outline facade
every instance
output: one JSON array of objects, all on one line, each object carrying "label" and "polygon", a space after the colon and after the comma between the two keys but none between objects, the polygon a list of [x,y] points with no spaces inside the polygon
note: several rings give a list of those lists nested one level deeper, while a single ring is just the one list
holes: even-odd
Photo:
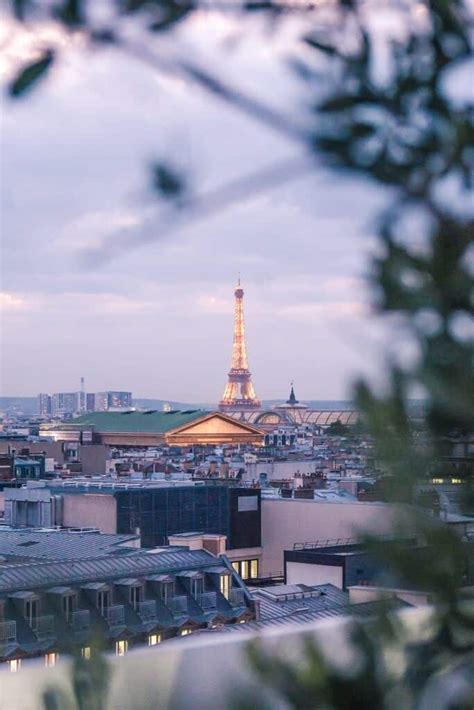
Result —
[{"label": "facade", "polygon": [[228,412],[245,410],[250,411],[260,409],[261,404],[256,395],[249,370],[247,352],[246,348],[243,303],[244,292],[240,285],[240,277],[234,293],[235,297],[234,320],[234,330],[231,368],[228,374],[228,380],[219,408],[222,411]]},{"label": "facade", "polygon": [[[284,554],[285,574],[285,581],[289,584],[300,582],[307,584],[319,584],[326,580],[346,592],[350,587],[371,586],[379,586],[383,588],[402,589],[411,589],[405,579],[393,573],[386,565],[382,554],[376,555],[365,546],[359,543],[350,544],[306,545],[300,549],[287,550]],[[416,537],[398,539],[397,542],[414,563],[422,567],[428,565],[431,555],[428,546],[418,543]],[[474,572],[472,563],[474,544],[467,541],[464,545],[463,577],[465,586],[472,584]]]},{"label": "facade", "polygon": [[194,550],[179,547],[165,549],[156,554],[140,550],[125,554],[110,552],[105,556],[71,561],[67,558],[50,561],[30,561],[5,567],[0,578],[0,661],[9,664],[11,670],[17,670],[26,659],[43,657],[46,666],[54,665],[59,655],[80,649],[82,656],[89,659],[94,639],[101,638],[108,649],[121,657],[133,646],[154,646],[169,638],[188,635],[194,631],[220,625],[247,621],[254,618],[254,604],[245,586],[225,558],[213,555],[205,550]]},{"label": "facade", "polygon": [[95,396],[94,407],[95,411],[104,411],[120,409],[130,409],[132,406],[132,393],[124,391],[108,391],[96,393]]},{"label": "facade", "polygon": [[[270,498],[262,495],[262,545],[263,551],[261,577],[284,576],[284,550],[292,550],[296,544],[341,538],[353,538],[359,531],[368,531],[379,535],[390,534],[393,528],[396,512],[393,506],[383,503],[364,503],[347,500],[342,502],[308,499],[282,498]],[[302,578],[297,582],[305,582]]]},{"label": "facade", "polygon": [[263,432],[256,427],[245,422],[240,422],[220,412],[212,412],[200,410],[173,411],[154,411],[94,412],[72,420],[69,424],[55,425],[43,425],[40,429],[40,436],[66,441],[92,442],[121,447],[175,446],[186,447],[207,445],[218,446],[225,444],[263,446]]},{"label": "facade", "polygon": [[46,393],[40,393],[38,396],[38,407],[39,415],[46,417],[50,416],[52,412],[52,403],[51,396]]},{"label": "facade", "polygon": [[259,490],[215,485],[182,483],[144,484],[70,483],[35,484],[19,489],[8,489],[4,490],[5,523],[13,527],[40,527],[95,528],[105,533],[117,534],[137,534],[141,536],[142,546],[150,548],[167,544],[170,537],[177,534],[195,532],[225,535],[228,549],[261,548],[261,502]]},{"label": "facade", "polygon": [[79,392],[62,392],[53,394],[51,400],[51,412],[54,417],[58,417],[60,418],[65,416],[72,415],[79,411]]}]

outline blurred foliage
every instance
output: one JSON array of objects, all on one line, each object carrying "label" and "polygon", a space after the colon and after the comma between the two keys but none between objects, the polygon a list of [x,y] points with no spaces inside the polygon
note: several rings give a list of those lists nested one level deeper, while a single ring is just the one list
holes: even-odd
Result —
[{"label": "blurred foliage", "polygon": [[103,645],[99,638],[91,646],[91,655],[89,659],[82,656],[80,648],[72,649],[72,664],[70,676],[71,683],[69,688],[52,686],[47,688],[43,693],[43,710],[104,710],[107,704],[111,672],[110,666],[103,652]]},{"label": "blurred foliage", "polygon": [[[391,204],[379,218],[379,248],[370,270],[379,313],[396,316],[416,354],[408,363],[397,356],[397,342],[386,363],[387,384],[383,392],[362,381],[355,387],[355,400],[374,441],[376,458],[385,472],[384,487],[389,499],[406,505],[397,530],[403,538],[412,532],[426,551],[421,565],[417,550],[406,543],[389,545],[367,537],[364,541],[396,577],[431,594],[434,609],[425,633],[416,633],[402,617],[387,614],[366,626],[352,625],[352,643],[356,661],[348,668],[337,668],[312,641],[306,641],[300,659],[268,655],[255,644],[248,654],[259,682],[273,696],[273,707],[312,708],[473,708],[474,629],[471,603],[464,602],[458,590],[472,572],[472,548],[435,516],[437,505],[416,484],[428,481],[442,459],[446,437],[469,435],[474,431],[473,341],[472,337],[474,224],[465,207],[472,184],[472,108],[466,99],[452,98],[448,89],[470,58],[469,35],[472,23],[467,4],[459,0],[387,0],[381,8],[361,0],[338,0],[321,4],[322,22],[313,7],[305,16],[304,55],[291,63],[308,93],[309,129],[301,130],[271,108],[227,84],[216,71],[205,71],[188,57],[170,67],[212,95],[281,133],[335,169],[348,171],[385,188]],[[173,28],[200,6],[195,2],[168,0],[115,0],[115,15],[103,26],[88,19],[85,2],[71,0],[54,4],[15,0],[11,4],[14,15],[23,22],[48,17],[60,22],[66,32],[82,31],[92,43],[113,43],[124,49],[120,33],[120,18],[140,17],[150,38]],[[18,99],[47,73],[58,54],[50,50],[22,69],[10,86],[10,94]],[[180,196],[186,180],[167,164],[153,165],[152,181],[157,192],[168,200]],[[235,11],[265,13],[281,22],[293,8],[268,1],[235,4]],[[390,13],[386,22],[399,28],[384,38],[386,54],[380,59],[380,38],[371,25],[374,13]],[[409,396],[423,396],[426,414],[422,434],[409,419]],[[461,488],[467,506],[473,501],[471,469]],[[265,706],[264,691],[254,697],[240,699],[240,706]],[[158,71],[171,69],[143,52],[138,56]]]}]

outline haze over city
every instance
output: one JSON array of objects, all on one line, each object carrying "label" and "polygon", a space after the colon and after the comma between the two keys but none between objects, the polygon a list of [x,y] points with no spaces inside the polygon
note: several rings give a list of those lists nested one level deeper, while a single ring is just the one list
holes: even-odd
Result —
[{"label": "haze over city", "polygon": [[[40,90],[25,101],[3,106],[3,181],[1,214],[4,249],[1,302],[4,342],[0,393],[17,396],[74,389],[83,374],[90,390],[129,389],[136,395],[195,402],[217,401],[222,393],[231,357],[233,290],[240,271],[245,292],[249,363],[260,399],[277,399],[286,396],[290,380],[295,379],[299,396],[306,399],[340,399],[349,397],[351,380],[360,372],[374,372],[380,360],[381,329],[367,310],[367,256],[374,248],[372,214],[381,201],[374,189],[322,170],[236,204],[215,215],[161,237],[157,207],[147,185],[147,165],[156,155],[174,158],[188,171],[191,184],[199,193],[268,163],[268,155],[284,158],[292,153],[286,141],[177,80],[159,77],[154,71],[105,51],[83,62],[79,52],[71,48]],[[285,62],[291,35],[276,36],[271,53],[257,34],[249,32],[231,52],[223,48],[235,32],[232,20],[222,17],[212,32],[201,25],[182,30],[182,39],[206,62],[217,54],[230,72],[242,72],[252,63],[252,74],[241,81],[255,93],[267,95],[273,77],[297,90]],[[213,48],[206,48],[206,40],[217,31]],[[13,45],[4,62],[21,51]],[[84,250],[99,249],[89,259]],[[35,367],[29,366],[33,347]],[[237,144],[232,135],[246,137]],[[125,237],[126,247],[115,248]]]}]

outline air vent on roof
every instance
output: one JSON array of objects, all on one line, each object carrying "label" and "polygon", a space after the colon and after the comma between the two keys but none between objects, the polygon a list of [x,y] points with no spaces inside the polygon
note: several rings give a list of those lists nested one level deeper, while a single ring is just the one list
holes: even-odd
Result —
[{"label": "air vent on roof", "polygon": [[158,411],[156,410],[148,410],[142,413],[144,415],[154,414]]},{"label": "air vent on roof", "polygon": [[200,410],[194,409],[190,409],[188,410],[184,410],[180,413],[185,414],[192,414],[197,412]]},{"label": "air vent on roof", "polygon": [[132,410],[128,410],[130,411],[121,412],[122,416],[132,414],[136,413]]},{"label": "air vent on roof", "polygon": [[178,413],[181,410],[172,410],[164,412],[165,415],[170,415]]}]

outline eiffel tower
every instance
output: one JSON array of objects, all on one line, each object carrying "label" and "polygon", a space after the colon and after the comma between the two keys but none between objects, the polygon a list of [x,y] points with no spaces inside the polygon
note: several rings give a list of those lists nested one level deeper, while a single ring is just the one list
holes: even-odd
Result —
[{"label": "eiffel tower", "polygon": [[253,386],[249,369],[245,339],[244,317],[243,310],[243,300],[244,292],[241,286],[239,277],[235,292],[234,327],[233,346],[231,368],[228,374],[228,381],[219,407],[220,411],[251,410],[259,409],[261,404],[257,397]]}]

